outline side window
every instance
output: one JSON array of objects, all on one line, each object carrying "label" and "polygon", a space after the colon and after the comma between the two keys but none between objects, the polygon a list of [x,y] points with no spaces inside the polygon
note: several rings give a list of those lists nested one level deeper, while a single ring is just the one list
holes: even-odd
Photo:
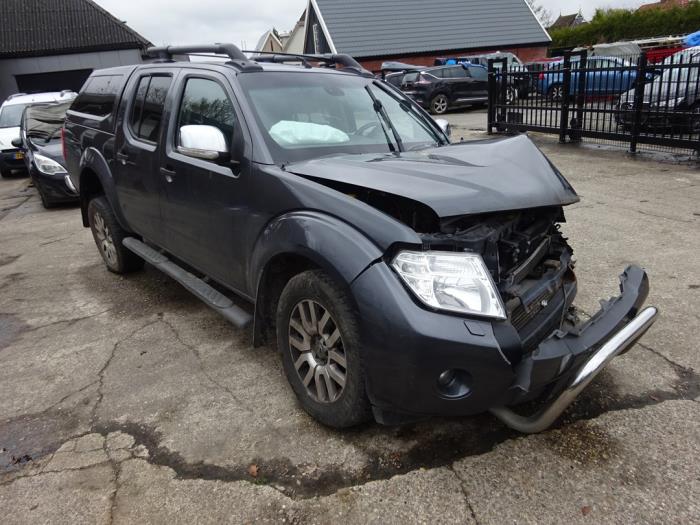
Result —
[{"label": "side window", "polygon": [[178,122],[178,130],[184,125],[207,125],[215,127],[221,130],[230,148],[236,119],[234,108],[232,103],[221,85],[212,80],[197,78],[189,78],[186,83],[179,111]]},{"label": "side window", "polygon": [[151,142],[157,142],[160,130],[165,101],[172,79],[168,76],[144,76],[139,81],[130,118],[130,128],[136,137]]},{"label": "side window", "polygon": [[74,102],[71,108],[74,111],[91,115],[98,117],[104,117],[110,115],[114,108],[117,94],[122,84],[122,75],[111,75],[109,76],[97,76],[89,78],[85,87],[78,96]]},{"label": "side window", "polygon": [[469,72],[474,79],[478,81],[488,81],[488,74],[486,69],[482,67],[469,67]]},{"label": "side window", "polygon": [[466,78],[469,76],[466,70],[461,66],[457,67],[453,67],[448,69],[445,73],[445,78]]},{"label": "side window", "polygon": [[433,70],[430,70],[425,72],[437,78],[444,78],[444,75],[445,69],[437,69]]}]

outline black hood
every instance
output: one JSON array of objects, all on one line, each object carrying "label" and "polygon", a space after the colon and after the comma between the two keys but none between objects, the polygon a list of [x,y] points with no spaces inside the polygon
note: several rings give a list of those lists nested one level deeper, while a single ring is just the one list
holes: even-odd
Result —
[{"label": "black hood", "polygon": [[63,156],[62,145],[60,140],[53,140],[47,143],[43,143],[43,140],[38,141],[34,140],[32,142],[35,153],[45,156],[59,163],[64,167],[67,167]]},{"label": "black hood", "polygon": [[379,191],[411,199],[429,206],[440,217],[566,205],[578,202],[579,198],[571,186],[526,135],[511,138],[477,141],[392,155],[349,155],[329,157],[294,163],[286,167],[287,171],[313,179],[333,181]]}]

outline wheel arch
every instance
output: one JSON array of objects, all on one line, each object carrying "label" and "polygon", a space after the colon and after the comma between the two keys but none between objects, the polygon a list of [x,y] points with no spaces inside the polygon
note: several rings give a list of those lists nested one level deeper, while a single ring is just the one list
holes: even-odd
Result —
[{"label": "wheel arch", "polygon": [[294,212],[275,219],[264,231],[253,249],[249,265],[251,278],[255,281],[249,285],[255,296],[254,333],[254,347],[264,344],[270,331],[274,325],[274,316],[281,293],[285,285],[294,276],[309,269],[321,269],[341,285],[349,287],[356,277],[383,255],[379,248],[360,232],[340,219],[318,212]]},{"label": "wheel arch", "polygon": [[79,182],[81,211],[83,226],[88,227],[87,208],[90,200],[96,196],[101,195],[105,195],[115,214],[117,220],[122,228],[129,230],[127,222],[123,215],[117,196],[114,180],[108,163],[101,153],[96,148],[87,148],[84,152],[80,160],[80,173]]}]

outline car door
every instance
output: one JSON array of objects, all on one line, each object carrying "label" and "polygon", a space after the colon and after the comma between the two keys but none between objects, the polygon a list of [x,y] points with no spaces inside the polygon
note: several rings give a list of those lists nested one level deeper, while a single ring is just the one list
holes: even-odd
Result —
[{"label": "car door", "polygon": [[161,196],[162,188],[159,174],[164,111],[166,100],[169,95],[175,72],[161,69],[153,70],[144,69],[131,78],[126,89],[127,97],[121,108],[116,128],[115,149],[115,160],[112,171],[120,206],[130,228],[157,245],[162,245],[165,241],[161,212]]},{"label": "car door", "polygon": [[443,69],[444,81],[446,87],[449,92],[450,101],[454,105],[463,105],[471,96],[471,86],[472,80],[470,75],[465,67],[461,65],[458,65]]},{"label": "car door", "polygon": [[[243,289],[244,282],[243,267],[244,256],[239,249],[243,242],[248,214],[245,193],[250,167],[243,150],[248,131],[243,127],[239,109],[228,79],[220,73],[201,71],[184,72],[178,81],[177,96],[169,122],[167,142],[160,168],[160,175],[165,187],[163,206],[163,220],[166,231],[166,244],[168,251],[205,274],[236,289]],[[232,157],[237,160],[214,161],[188,156],[178,150],[180,127],[188,125],[206,125],[215,127],[223,133]]]},{"label": "car door", "polygon": [[488,101],[488,72],[485,67],[477,66],[469,66],[468,71],[471,77],[470,96],[482,101]]}]

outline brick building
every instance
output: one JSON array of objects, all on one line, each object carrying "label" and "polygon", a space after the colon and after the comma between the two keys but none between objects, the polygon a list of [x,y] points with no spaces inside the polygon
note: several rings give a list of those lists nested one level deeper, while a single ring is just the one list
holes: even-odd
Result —
[{"label": "brick building", "polygon": [[369,70],[378,71],[383,61],[399,61],[410,64],[432,66],[436,57],[505,51],[513,52],[525,62],[545,57],[551,38],[525,0],[465,0],[458,2],[451,0],[378,0],[360,2],[344,0],[310,0],[306,11],[304,53],[345,53],[353,56]]}]

